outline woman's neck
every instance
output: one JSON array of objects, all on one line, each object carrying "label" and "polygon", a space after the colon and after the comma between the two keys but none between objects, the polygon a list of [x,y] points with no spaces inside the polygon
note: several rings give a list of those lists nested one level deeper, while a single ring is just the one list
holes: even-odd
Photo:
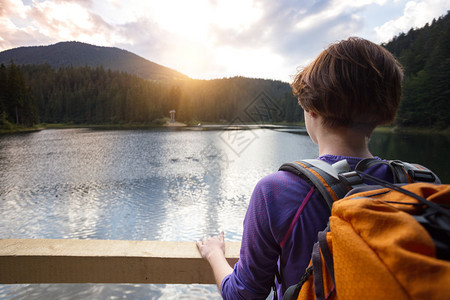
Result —
[{"label": "woman's neck", "polygon": [[337,128],[330,129],[324,128],[317,133],[317,141],[319,148],[319,155],[321,156],[326,154],[335,155],[364,158],[369,158],[373,157],[368,148],[369,139],[366,134],[360,131],[353,130],[346,128]]}]

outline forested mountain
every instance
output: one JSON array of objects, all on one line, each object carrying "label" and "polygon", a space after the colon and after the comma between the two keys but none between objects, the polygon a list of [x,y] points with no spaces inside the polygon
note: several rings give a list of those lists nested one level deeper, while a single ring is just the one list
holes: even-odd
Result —
[{"label": "forested mountain", "polygon": [[[56,70],[47,64],[41,65],[27,65],[17,66],[13,63],[6,67],[1,65],[0,76],[5,79],[5,88],[0,88],[0,111],[4,112],[4,119],[10,123],[33,124],[39,120],[46,123],[86,123],[90,124],[157,123],[173,109],[177,110],[177,120],[187,122],[234,122],[236,120],[245,122],[266,121],[261,118],[252,118],[248,108],[253,103],[261,108],[261,116],[272,109],[271,121],[301,121],[303,115],[287,83],[278,81],[238,77],[225,79],[209,80],[196,80],[190,79],[171,81],[150,81],[131,74],[116,71],[106,70],[102,67],[62,67]],[[30,110],[25,107],[37,107],[32,113],[23,113]],[[265,99],[257,99],[262,95]],[[17,87],[14,91],[11,87]]]},{"label": "forested mountain", "polygon": [[130,52],[116,48],[96,46],[79,42],[61,42],[57,44],[46,46],[20,47],[0,52],[0,64],[9,64],[11,60],[17,65],[33,65],[48,64],[52,67],[57,69],[63,66],[68,67],[80,67],[89,66],[95,68],[101,66],[106,69],[115,70],[137,75],[145,79],[155,80],[170,79],[187,79],[188,77],[181,73],[150,61]]},{"label": "forested mountain", "polygon": [[[177,120],[188,122],[232,122],[237,119],[241,121],[265,121],[252,118],[246,109],[261,93],[272,105],[271,121],[302,121],[303,115],[286,82],[238,77],[213,80],[193,80],[182,74],[155,64],[126,51],[115,48],[99,47],[76,42],[65,42],[49,46],[15,48],[0,53],[0,76],[4,79],[0,91],[0,112],[3,112],[0,121],[27,125],[42,122],[48,123],[65,122],[98,124],[143,123],[160,122],[161,118],[168,116],[169,109],[177,110]],[[26,107],[34,107],[31,113]]]},{"label": "forested mountain", "polygon": [[[51,46],[18,48],[0,53],[0,62],[6,59],[5,53],[15,53],[0,65],[0,127],[7,127],[13,124],[33,125],[40,122],[51,123],[85,123],[89,124],[158,123],[174,108],[177,112],[177,120],[185,122],[262,122],[266,121],[285,122],[303,122],[303,113],[287,82],[239,77],[210,80],[193,80],[177,72],[152,63],[126,51],[71,42]],[[420,29],[412,29],[406,34],[401,34],[388,43],[382,45],[396,56],[405,68],[405,75],[401,106],[395,122],[400,126],[448,128],[450,120],[449,100],[450,96],[450,39],[449,14]],[[35,62],[27,60],[29,50],[33,49]],[[143,70],[148,67],[151,73],[124,71],[128,70]],[[70,49],[64,54],[55,50],[59,47]],[[54,58],[49,63],[47,58]]]},{"label": "forested mountain", "polygon": [[39,113],[37,105],[33,96],[33,92],[28,85],[19,67],[12,63],[6,68],[2,63],[0,66],[0,129],[11,129],[12,127],[11,123],[29,126],[39,123]]},{"label": "forested mountain", "polygon": [[449,107],[450,101],[450,14],[448,14],[419,29],[412,29],[406,34],[402,33],[391,41],[382,45],[388,50],[396,56],[405,69],[405,77],[403,83],[403,93],[401,105],[395,122],[401,126],[448,128],[450,123],[450,111]]}]

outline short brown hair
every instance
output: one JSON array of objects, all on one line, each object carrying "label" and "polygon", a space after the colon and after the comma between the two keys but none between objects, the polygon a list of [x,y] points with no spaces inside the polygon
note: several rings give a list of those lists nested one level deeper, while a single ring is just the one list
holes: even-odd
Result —
[{"label": "short brown hair", "polygon": [[331,45],[325,50],[308,66],[297,74],[291,85],[294,93],[298,98],[300,106],[307,111],[313,111],[322,117],[324,125],[331,127],[339,126],[350,127],[363,127],[371,130],[378,125],[387,124],[393,121],[400,102],[401,92],[401,82],[403,78],[403,69],[391,53],[382,47],[362,38],[351,37],[345,40]]}]

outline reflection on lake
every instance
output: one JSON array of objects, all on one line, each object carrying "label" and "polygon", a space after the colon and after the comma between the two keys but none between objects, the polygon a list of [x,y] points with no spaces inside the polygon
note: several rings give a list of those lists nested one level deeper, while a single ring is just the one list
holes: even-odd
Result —
[{"label": "reflection on lake", "polygon": [[[306,135],[263,129],[247,131],[193,131],[149,130],[107,131],[83,129],[64,129],[22,134],[0,136],[0,238],[56,238],[191,241],[225,230],[227,240],[239,241],[242,234],[242,222],[253,187],[261,177],[277,170],[283,162],[316,157],[317,148]],[[0,285],[0,298],[7,299],[93,298],[172,299],[221,299],[214,285],[129,285],[107,284],[42,284],[38,285]],[[374,134],[371,144],[374,154],[388,158],[399,158],[428,166],[448,182],[449,174],[445,167],[448,163],[446,151],[449,145],[448,138],[409,137],[390,134]]]},{"label": "reflection on lake", "polygon": [[372,154],[377,155],[386,159],[399,159],[408,162],[417,163],[427,167],[439,176],[443,183],[450,183],[450,160],[449,156],[450,142],[450,135],[425,133],[390,133],[374,132],[370,143],[370,147]]},{"label": "reflection on lake", "polygon": [[[242,233],[242,222],[251,192],[257,181],[264,175],[276,170],[282,162],[294,160],[299,157],[315,157],[318,151],[307,136],[264,130],[240,131],[172,131],[168,130],[128,131],[100,131],[84,129],[69,129],[65,130],[48,130],[27,134],[0,136],[0,212],[3,217],[0,221],[0,238],[59,238],[194,241],[208,235],[216,234],[223,228],[228,240],[240,240]],[[219,296],[214,285],[194,285],[188,286],[156,285],[6,285],[0,287],[0,297],[26,298],[47,298],[56,293],[61,297],[75,297],[89,295],[94,298],[105,298],[119,295],[135,299],[141,296],[168,299],[169,295],[184,295],[188,298],[210,299]]]}]

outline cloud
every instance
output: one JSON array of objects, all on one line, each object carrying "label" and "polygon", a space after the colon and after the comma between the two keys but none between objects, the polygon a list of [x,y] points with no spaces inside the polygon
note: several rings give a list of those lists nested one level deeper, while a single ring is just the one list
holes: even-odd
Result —
[{"label": "cloud", "polygon": [[422,1],[410,1],[406,3],[401,17],[389,21],[380,26],[374,27],[378,40],[383,41],[391,40],[395,36],[402,32],[406,32],[410,29],[423,27],[426,23],[430,23],[433,19],[445,14],[448,8],[448,0],[426,0]]},{"label": "cloud", "polygon": [[133,0],[34,0],[30,1],[0,0],[0,51],[14,47],[48,44],[66,40],[74,40],[104,46],[113,46],[128,50],[155,62],[175,69],[195,78],[213,78],[238,75],[290,80],[289,75],[294,75],[297,66],[306,66],[314,57],[331,43],[352,36],[361,36],[377,42],[387,41],[402,31],[406,32],[412,27],[420,27],[446,12],[446,0],[421,0],[416,1],[400,0],[391,1],[383,0],[319,0],[315,1],[269,0],[151,0],[147,1]]},{"label": "cloud", "polygon": [[29,5],[23,5],[21,1],[2,0],[2,7],[8,7],[0,10],[0,23],[1,27],[0,36],[0,50],[2,50],[23,45],[29,46],[46,44],[69,40],[76,40],[84,42],[107,46],[126,41],[126,36],[122,36],[116,32],[115,28],[104,21],[101,16],[92,12],[89,8],[92,4],[90,0],[76,1],[63,0],[51,1],[44,1],[40,2],[34,1]]},{"label": "cloud", "polygon": [[210,51],[207,46],[199,42],[192,41],[181,35],[170,33],[167,29],[148,19],[142,18],[133,22],[129,22],[125,24],[116,26],[116,30],[118,30],[122,36],[126,36],[127,40],[116,45],[121,48],[128,49],[133,49],[133,52],[159,64],[175,69],[182,72],[190,71],[196,73],[205,68],[211,60]]},{"label": "cloud", "polygon": [[25,15],[26,8],[21,1],[7,0],[0,0],[0,17],[17,16],[23,17],[24,19]]},{"label": "cloud", "polygon": [[[289,75],[293,75],[296,71],[296,66],[301,65],[305,66],[311,59],[331,43],[352,35],[359,35],[364,24],[364,19],[359,16],[359,12],[367,5],[384,3],[386,1],[363,1],[364,3],[356,1],[321,1],[309,2],[303,5],[286,0],[276,2],[265,0],[259,2],[263,12],[259,18],[242,30],[225,29],[215,26],[211,28],[211,34],[214,38],[214,45],[222,54],[234,52],[234,59],[243,63],[252,64],[254,69],[262,69],[257,71],[269,78],[282,78],[290,81]],[[260,59],[259,68],[256,62],[251,63],[256,59]]]},{"label": "cloud", "polygon": [[56,41],[67,40],[76,40],[95,44],[105,46],[113,45],[125,41],[126,37],[122,36],[115,31],[115,28],[106,23],[100,15],[93,13],[89,8],[82,5],[90,5],[91,1],[59,1],[55,2],[51,1],[43,1],[45,2],[35,3],[29,14],[33,21],[33,26],[45,35],[51,37]]},{"label": "cloud", "polygon": [[28,6],[23,5],[21,1],[6,0],[2,0],[0,8],[0,50],[4,50],[10,48],[25,45],[33,45],[34,40],[48,40],[45,34],[41,34],[37,29],[32,26],[26,21],[28,17],[30,10]]},{"label": "cloud", "polygon": [[[216,45],[219,47],[224,45],[238,49],[247,49],[252,52],[258,57],[263,53],[262,49],[271,49],[270,53],[278,54],[277,64],[271,65],[272,69],[267,71],[265,75],[274,73],[279,78],[286,80],[288,76],[296,72],[296,66],[304,67],[317,55],[331,43],[344,39],[350,36],[360,36],[376,42],[383,42],[389,40],[400,32],[406,32],[412,27],[421,27],[434,17],[444,14],[448,5],[445,0],[404,1],[398,0],[393,3],[386,0],[364,0],[360,1],[348,0],[327,0],[308,2],[301,5],[297,2],[286,0],[274,2],[268,0],[264,0],[259,2],[264,9],[261,18],[250,27],[238,32],[230,30],[226,31],[213,30],[218,35]],[[382,26],[367,28],[368,24],[375,24],[380,12],[386,14],[387,9],[404,7],[403,16],[388,22]],[[272,57],[268,55],[266,61],[262,60],[263,65]]]}]

